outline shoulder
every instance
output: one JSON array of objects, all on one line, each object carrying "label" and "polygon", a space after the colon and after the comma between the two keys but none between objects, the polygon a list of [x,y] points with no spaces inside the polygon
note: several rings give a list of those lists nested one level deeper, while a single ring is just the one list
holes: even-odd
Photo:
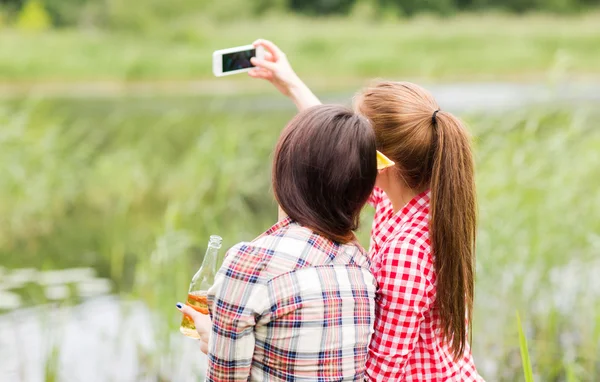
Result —
[{"label": "shoulder", "polygon": [[[261,249],[246,242],[240,242],[229,249],[222,265],[216,275],[214,282],[207,295],[211,312],[213,316],[213,322],[217,325],[224,325],[228,322],[239,321],[240,317],[250,317],[256,314],[260,315],[269,310],[270,302],[265,298],[268,279],[264,277],[264,254]],[[252,322],[249,318],[245,322]]]},{"label": "shoulder", "polygon": [[284,226],[269,230],[251,242],[238,243],[228,251],[224,265],[232,271],[242,270],[250,271],[265,282],[296,269],[322,263],[326,261],[327,256],[317,249],[314,242],[318,240],[311,231],[296,224],[288,224]]},{"label": "shoulder", "polygon": [[267,282],[261,277],[265,266],[265,252],[259,247],[253,245],[247,242],[240,242],[230,248],[227,252],[219,273],[223,274],[227,279],[232,279],[253,284]]},{"label": "shoulder", "polygon": [[296,257],[300,256],[301,252],[309,243],[311,239],[312,231],[299,225],[291,222],[290,224],[273,231],[268,231],[254,240],[250,244],[255,247],[287,254]]},{"label": "shoulder", "polygon": [[231,247],[226,253],[225,260],[229,262],[251,262],[256,261],[262,258],[261,247],[256,245],[251,242],[240,242]]},{"label": "shoulder", "polygon": [[293,225],[288,222],[280,222],[275,225],[252,241],[237,243],[228,250],[226,256],[226,264],[236,265],[267,264],[276,254],[284,260],[287,257],[297,258],[302,250],[307,244],[309,234],[301,226]]},{"label": "shoulder", "polygon": [[358,241],[354,241],[340,246],[340,250],[338,255],[334,263],[343,265],[344,264],[355,266],[361,268],[365,268],[370,270],[371,263],[367,252]]}]

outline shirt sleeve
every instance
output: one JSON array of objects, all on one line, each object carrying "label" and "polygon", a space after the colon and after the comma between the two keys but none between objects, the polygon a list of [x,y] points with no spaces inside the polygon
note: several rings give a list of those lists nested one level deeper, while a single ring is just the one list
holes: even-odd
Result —
[{"label": "shirt sleeve", "polygon": [[367,364],[367,372],[370,381],[395,381],[402,380],[407,362],[418,340],[420,327],[425,313],[430,307],[433,301],[435,290],[429,279],[424,273],[424,265],[427,261],[428,254],[411,244],[397,240],[393,240],[382,248],[383,252],[381,267],[374,273],[378,283],[377,301],[378,305],[373,338],[371,342]]},{"label": "shirt sleeve", "polygon": [[268,304],[265,298],[267,292],[265,284],[260,279],[261,261],[256,249],[246,244],[240,244],[229,250],[224,262],[215,279],[215,283],[208,293],[208,302],[212,318],[212,330],[209,342],[206,382],[215,382],[249,381],[250,374],[255,345],[254,328],[256,324],[256,319],[266,308]]},{"label": "shirt sleeve", "polygon": [[378,203],[382,200],[383,196],[383,191],[382,189],[378,187],[374,187],[374,188],[368,200],[367,201],[371,206],[376,207]]}]

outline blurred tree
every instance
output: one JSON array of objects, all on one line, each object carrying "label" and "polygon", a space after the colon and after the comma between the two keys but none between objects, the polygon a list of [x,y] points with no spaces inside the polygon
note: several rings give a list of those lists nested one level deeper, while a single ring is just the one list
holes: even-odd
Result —
[{"label": "blurred tree", "polygon": [[600,0],[453,0],[459,9],[476,10],[491,9],[501,9],[506,11],[520,13],[532,11],[549,11],[559,13],[577,12],[591,6],[596,6],[600,5]]},{"label": "blurred tree", "polygon": [[253,9],[256,14],[261,14],[272,11],[283,11],[287,10],[288,6],[288,0],[255,0],[254,2]]},{"label": "blurred tree", "polygon": [[[496,9],[519,13],[534,11],[548,11],[558,13],[580,12],[591,7],[600,7],[600,0],[416,0],[223,0],[42,0],[38,0],[50,16],[54,26],[94,25],[137,30],[149,30],[172,24],[178,25],[179,21],[203,18],[211,20],[231,20],[252,17],[270,12],[299,12],[314,15],[347,14],[352,13],[354,17],[372,17],[358,13],[366,12],[378,19],[400,15],[410,16],[424,12],[436,13],[444,15],[463,10],[476,11]],[[17,19],[20,11],[26,6],[28,0],[0,0],[0,9],[9,22]]]},{"label": "blurred tree", "polygon": [[276,9],[285,12],[285,0],[257,0],[253,1],[243,0],[168,0],[106,0],[108,5],[108,13],[111,27],[139,30],[144,30],[160,28],[166,25],[174,25],[186,20],[195,19],[195,24],[198,28],[198,20],[204,18],[212,21],[219,20],[232,20],[252,17],[272,9]]},{"label": "blurred tree", "polygon": [[79,19],[85,6],[90,3],[99,3],[98,1],[92,0],[43,0],[45,6],[52,18],[54,25],[60,26],[73,25],[78,24]]},{"label": "blurred tree", "polygon": [[[351,11],[351,16],[356,19],[371,20],[376,20],[381,18],[381,7],[378,6],[378,0],[356,0]],[[393,11],[396,12],[395,8]]]},{"label": "blurred tree", "polygon": [[330,14],[339,13],[344,14],[348,13],[356,0],[289,0],[289,5],[292,10],[298,11],[306,13],[319,15],[320,14]]},{"label": "blurred tree", "polygon": [[18,15],[18,13],[22,7],[24,0],[0,0],[0,12],[3,16],[4,24],[7,24],[15,19]]},{"label": "blurred tree", "polygon": [[487,5],[489,6],[492,5],[511,11],[519,13],[522,13],[529,10],[534,9],[539,0],[490,0]]},{"label": "blurred tree", "polygon": [[51,20],[42,3],[38,0],[29,0],[21,10],[17,22],[17,27],[22,30],[31,31],[47,30],[51,25]]},{"label": "blurred tree", "polygon": [[15,8],[20,9],[25,2],[25,0],[0,0],[0,6],[4,7],[5,8]]},{"label": "blurred tree", "polygon": [[380,4],[385,7],[388,7],[392,5],[396,7],[405,15],[411,16],[421,12],[430,12],[442,14],[448,14],[453,12],[456,8],[456,0],[437,0],[433,1],[411,0],[380,0]]}]

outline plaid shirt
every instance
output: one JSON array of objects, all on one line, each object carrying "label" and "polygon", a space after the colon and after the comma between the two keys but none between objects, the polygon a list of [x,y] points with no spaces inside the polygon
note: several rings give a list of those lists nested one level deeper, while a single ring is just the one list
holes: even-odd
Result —
[{"label": "plaid shirt", "polygon": [[373,324],[376,283],[370,271],[367,255],[357,243],[339,245],[295,223],[288,218],[277,224],[251,243],[241,243],[230,249],[208,296],[213,325],[210,341],[206,382],[238,381],[362,381],[365,377],[365,365]]},{"label": "plaid shirt", "polygon": [[454,362],[451,350],[440,338],[440,323],[434,308],[436,292],[436,278],[429,238],[429,191],[424,192],[413,199],[396,214],[393,210],[392,203],[381,189],[376,187],[369,201],[376,209],[371,235],[370,257],[372,265],[371,269],[378,283],[375,330],[370,346],[367,367],[368,380],[372,382],[395,381],[484,381],[477,373],[468,344],[461,359]]}]

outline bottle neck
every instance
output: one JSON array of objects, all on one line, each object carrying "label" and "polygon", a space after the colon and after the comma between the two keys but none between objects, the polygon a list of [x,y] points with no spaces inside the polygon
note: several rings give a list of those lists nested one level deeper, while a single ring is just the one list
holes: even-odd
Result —
[{"label": "bottle neck", "polygon": [[213,270],[216,273],[218,270],[217,266],[218,258],[218,253],[221,247],[222,243],[222,238],[213,234],[210,238],[207,249],[202,264],[202,268]]},{"label": "bottle neck", "polygon": [[218,270],[217,268],[218,252],[220,248],[220,246],[218,247],[209,245],[206,252],[201,266],[203,269],[207,269],[212,270],[216,272]]}]

